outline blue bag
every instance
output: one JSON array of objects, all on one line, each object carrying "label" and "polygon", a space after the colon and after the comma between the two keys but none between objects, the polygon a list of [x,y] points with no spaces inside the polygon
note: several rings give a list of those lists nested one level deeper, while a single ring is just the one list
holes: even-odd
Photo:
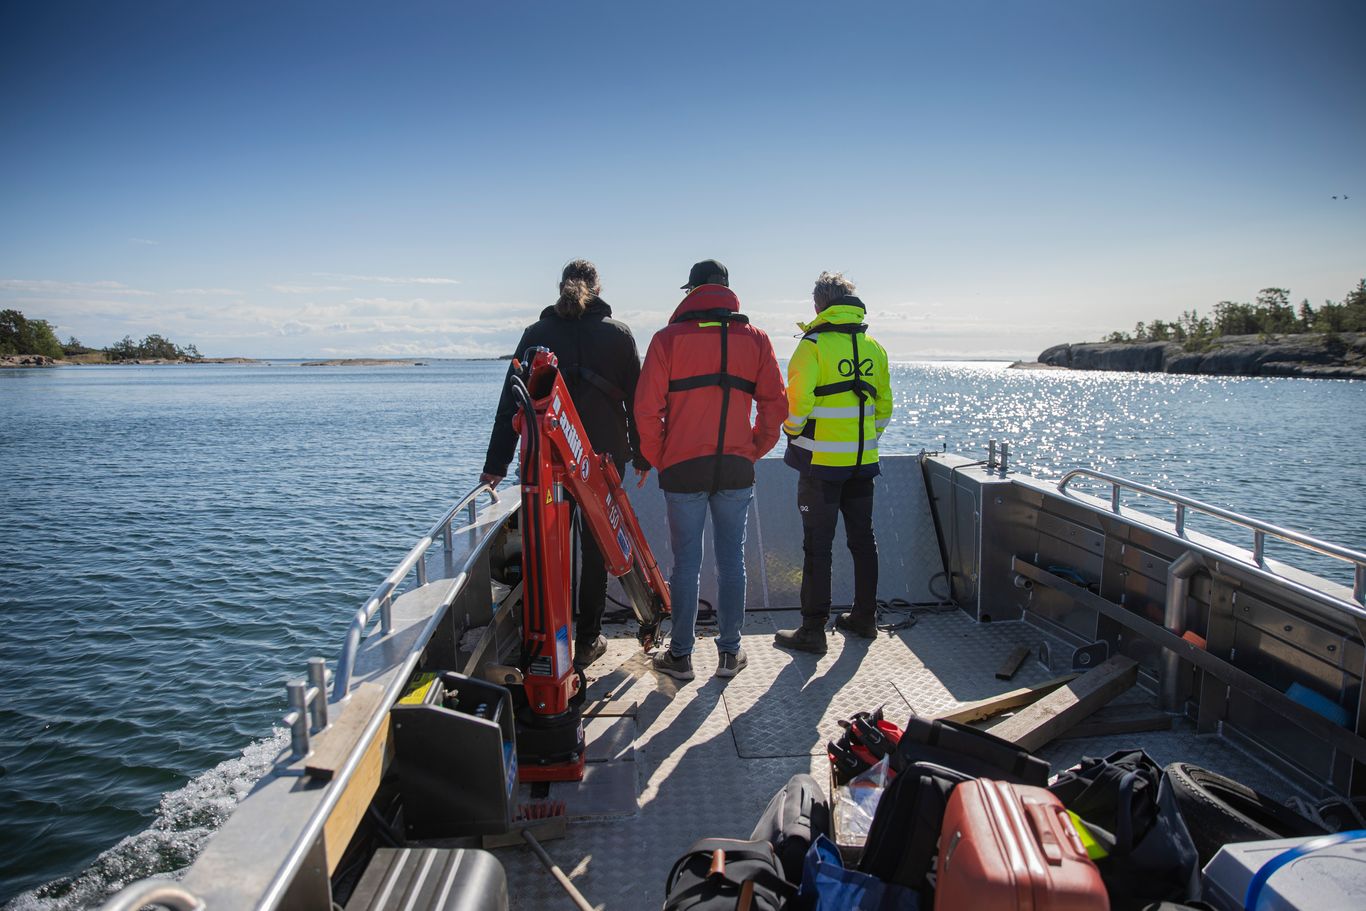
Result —
[{"label": "blue bag", "polygon": [[797,905],[807,911],[845,911],[852,908],[861,911],[920,911],[920,902],[916,892],[903,886],[882,881],[874,876],[845,868],[836,846],[822,834],[812,844],[806,855]]}]

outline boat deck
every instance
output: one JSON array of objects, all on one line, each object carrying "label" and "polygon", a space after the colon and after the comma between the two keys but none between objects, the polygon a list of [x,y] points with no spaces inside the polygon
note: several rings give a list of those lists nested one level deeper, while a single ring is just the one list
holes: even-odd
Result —
[{"label": "boat deck", "polygon": [[[799,624],[796,611],[750,611],[743,630],[748,667],[732,679],[715,678],[716,654],[712,641],[700,637],[694,657],[695,680],[685,683],[654,673],[625,627],[590,671],[586,724],[590,761],[584,782],[551,784],[548,797],[566,801],[570,818],[567,838],[547,842],[544,847],[595,907],[602,909],[643,909],[662,905],[666,877],[674,860],[700,837],[747,838],[772,794],[797,772],[811,772],[822,784],[829,780],[824,744],[838,734],[837,720],[884,704],[889,718],[944,712],[958,705],[1050,679],[1067,668],[1048,669],[1030,658],[1010,681],[996,680],[995,671],[1014,648],[1048,641],[1056,663],[1072,649],[1035,626],[1022,622],[977,624],[961,611],[923,615],[914,627],[870,641],[832,633],[826,656],[795,654],[773,647],[773,631]],[[1171,731],[1054,741],[1039,752],[1060,772],[1085,756],[1141,746],[1159,763],[1186,760],[1228,774],[1280,800],[1297,793],[1289,781],[1217,735],[1197,735],[1189,724],[1180,720]],[[496,850],[508,874],[514,909],[568,907],[567,897],[527,847],[514,847]],[[1119,701],[1153,701],[1149,693],[1135,687]],[[530,785],[521,785],[521,801],[536,800]]]}]

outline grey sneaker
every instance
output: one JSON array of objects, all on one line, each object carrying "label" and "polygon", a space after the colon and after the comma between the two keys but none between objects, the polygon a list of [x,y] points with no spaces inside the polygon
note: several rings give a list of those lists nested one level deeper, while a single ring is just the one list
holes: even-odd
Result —
[{"label": "grey sneaker", "polygon": [[607,641],[604,635],[598,635],[591,643],[581,644],[576,642],[574,659],[573,663],[575,668],[580,670],[586,668],[603,656],[607,648]]},{"label": "grey sneaker", "polygon": [[676,656],[668,649],[662,649],[652,658],[652,665],[653,669],[681,681],[688,681],[694,679],[695,675],[692,667],[691,656]]},{"label": "grey sneaker", "polygon": [[800,627],[792,630],[779,630],[775,636],[775,644],[780,647],[822,655],[826,653],[828,648],[825,630],[821,628]]},{"label": "grey sneaker", "polygon": [[747,656],[742,647],[735,653],[723,652],[719,653],[718,667],[715,675],[718,677],[727,678],[733,677],[747,666]]}]

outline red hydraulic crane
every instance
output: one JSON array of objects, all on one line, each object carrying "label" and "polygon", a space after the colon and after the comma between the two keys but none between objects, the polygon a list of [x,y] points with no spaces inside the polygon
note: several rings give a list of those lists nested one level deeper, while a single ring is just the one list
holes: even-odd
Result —
[{"label": "red hydraulic crane", "polygon": [[520,461],[523,549],[523,649],[521,665],[526,704],[518,713],[518,771],[522,781],[578,780],[583,775],[585,755],[581,713],[583,679],[573,668],[571,624],[573,620],[570,495],[581,510],[581,519],[598,544],[610,575],[619,578],[640,624],[638,638],[645,649],[652,647],[662,617],[670,612],[669,590],[621,484],[621,478],[610,456],[593,451],[552,352],[542,347],[528,349],[521,362],[514,361],[510,382],[521,407],[513,422],[521,437]]}]

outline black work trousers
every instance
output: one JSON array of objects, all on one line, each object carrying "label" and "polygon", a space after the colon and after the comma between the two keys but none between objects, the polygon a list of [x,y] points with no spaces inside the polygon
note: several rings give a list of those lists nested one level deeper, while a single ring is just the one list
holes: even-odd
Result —
[{"label": "black work trousers", "polygon": [[872,520],[874,479],[831,481],[802,476],[798,484],[798,504],[804,532],[804,559],[801,592],[801,611],[805,628],[823,628],[829,618],[832,596],[832,549],[838,517],[843,516],[847,542],[853,561],[854,575],[853,614],[861,619],[875,617],[878,576],[878,555]]},{"label": "black work trousers", "polygon": [[608,574],[601,551],[586,522],[579,524],[579,535],[581,562],[577,598],[577,615],[574,637],[577,645],[587,645],[593,642],[601,632],[602,621],[608,585]]},{"label": "black work trousers", "polygon": [[[586,521],[580,516],[576,523],[581,562],[579,570],[574,638],[577,645],[585,646],[592,643],[601,632],[609,579],[609,575],[600,549]],[[579,508],[573,497],[568,496],[571,507],[576,513]],[[624,475],[625,463],[617,463],[618,473]]]}]

